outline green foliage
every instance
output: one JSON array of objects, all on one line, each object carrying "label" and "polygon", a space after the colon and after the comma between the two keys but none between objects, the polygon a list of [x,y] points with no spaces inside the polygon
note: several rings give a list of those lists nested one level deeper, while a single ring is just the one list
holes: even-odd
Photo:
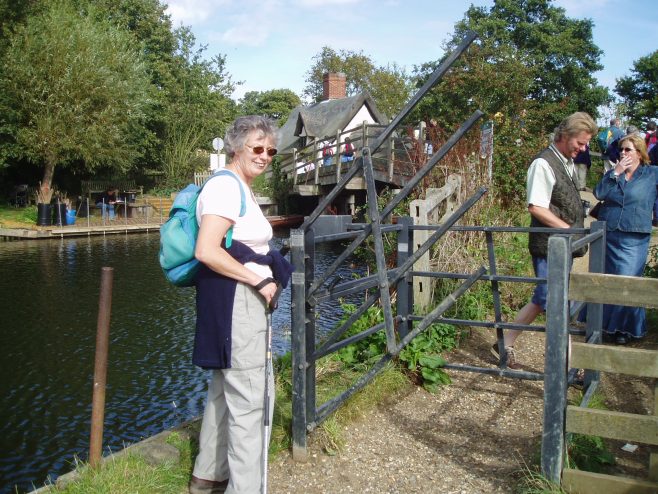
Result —
[{"label": "green foliage", "polygon": [[0,119],[0,130],[10,138],[12,154],[36,163],[45,163],[43,186],[49,190],[55,167],[80,161],[88,171],[103,164],[124,170],[130,167],[140,151],[132,139],[134,129],[141,124],[147,102],[149,84],[144,65],[131,45],[131,38],[110,24],[81,15],[63,1],[54,1],[44,13],[28,18],[24,25],[18,26],[5,55],[0,83]]},{"label": "green foliage", "polygon": [[534,131],[527,128],[528,120],[533,119],[534,115],[526,116],[525,123],[521,124],[519,116],[503,115],[496,119],[494,130],[493,175],[496,192],[504,204],[524,203],[526,196],[526,180],[527,170],[535,155],[543,148],[547,146],[548,142],[543,132]]},{"label": "green foliage", "polygon": [[645,266],[644,272],[644,276],[652,278],[658,278],[658,245],[652,245],[649,249],[647,262]]},{"label": "green foliage", "polygon": [[[447,44],[452,48],[461,40],[467,30],[475,30],[479,35],[483,46],[494,49],[488,62],[498,67],[500,60],[496,54],[497,50],[505,57],[511,55],[518,58],[531,73],[531,82],[527,88],[526,98],[542,104],[566,104],[561,115],[554,115],[558,121],[564,116],[575,111],[585,111],[596,116],[597,107],[610,99],[606,89],[596,84],[594,73],[603,68],[600,62],[602,52],[593,42],[591,19],[574,19],[566,17],[564,8],[554,6],[550,0],[496,0],[491,8],[470,6],[463,20],[457,23],[453,39]],[[499,66],[505,76],[514,77],[503,64]],[[547,125],[554,125],[555,121],[548,121]]]},{"label": "green foliage", "polygon": [[289,198],[292,187],[292,179],[288,179],[285,174],[281,172],[281,164],[280,156],[275,156],[270,166],[272,171],[272,176],[268,179],[264,174],[257,177],[254,181],[253,186],[253,190],[259,194],[273,199],[277,205],[280,214],[288,214],[290,210]]},{"label": "green foliage", "polygon": [[[601,50],[592,42],[591,21],[569,19],[562,9],[545,0],[496,0],[491,8],[470,6],[462,20],[456,24],[454,35],[445,48],[450,51],[457,47],[469,29],[477,32],[480,40],[469,48],[440,82],[421,102],[410,117],[410,121],[436,119],[450,133],[477,109],[483,110],[488,120],[494,121],[494,146],[493,167],[495,190],[507,205],[525,199],[525,175],[530,162],[537,152],[548,144],[547,136],[564,117],[575,111],[586,111],[596,117],[598,107],[610,100],[606,89],[597,85],[593,74],[600,69]],[[416,87],[421,87],[441,60],[416,67],[414,77]]]},{"label": "green foliage", "polygon": [[560,485],[550,481],[538,472],[533,469],[525,467],[523,471],[523,476],[520,482],[518,494],[567,494],[560,486]]},{"label": "green foliage", "polygon": [[615,464],[615,458],[613,454],[609,452],[602,438],[597,436],[590,436],[577,434],[573,434],[570,439],[567,446],[567,465],[571,468],[577,468],[581,470],[598,473],[603,471],[605,467]]},{"label": "green foliage", "polygon": [[658,49],[650,54],[640,58],[633,63],[632,75],[618,79],[615,88],[616,93],[623,99],[626,107],[626,113],[630,118],[630,122],[638,126],[642,125],[649,120],[654,120],[658,112]]},{"label": "green foliage", "polygon": [[234,85],[225,70],[226,60],[224,56],[218,55],[209,60],[203,58],[204,48],[196,48],[194,36],[188,28],[179,28],[177,32],[180,41],[175,57],[178,62],[172,72],[172,80],[166,91],[167,105],[164,115],[164,141],[163,168],[167,185],[181,186],[189,182],[194,172],[207,168],[208,158],[198,153],[199,149],[208,149],[213,138],[224,134],[225,128],[234,119],[236,112],[235,104],[228,96],[233,92]]},{"label": "green foliage", "polygon": [[240,115],[265,115],[277,121],[281,125],[286,121],[291,111],[296,107],[301,104],[301,99],[292,91],[288,89],[275,89],[267,91],[251,91],[246,93],[241,100],[238,107],[238,111]]},{"label": "green foliage", "polygon": [[0,227],[9,227],[16,226],[16,224],[33,226],[36,222],[37,218],[37,206],[30,206],[22,208],[17,208],[9,206],[0,206]]},{"label": "green foliage", "polygon": [[457,345],[456,328],[450,325],[440,323],[433,324],[411,341],[399,354],[399,359],[406,367],[410,371],[422,377],[422,384],[425,389],[436,394],[440,385],[451,383],[450,377],[442,369],[446,362],[438,353],[452,350]]},{"label": "green foliage", "polygon": [[408,77],[403,69],[394,64],[380,67],[375,66],[371,58],[361,51],[341,50],[337,52],[326,45],[318,54],[313,57],[314,63],[307,73],[306,84],[303,95],[313,102],[321,101],[323,94],[323,73],[343,72],[346,76],[346,90],[348,97],[367,90],[373,97],[379,110],[390,117],[398,113],[403,107],[410,95],[410,88]]},{"label": "green foliage", "polygon": [[[451,383],[450,378],[442,369],[446,362],[439,354],[454,348],[457,344],[456,331],[454,327],[446,324],[433,324],[409,343],[400,353],[398,357],[399,361],[425,389],[435,393],[440,385]],[[386,351],[386,334],[381,330],[357,342],[340,349],[336,354],[336,358],[350,368],[358,369],[371,365],[380,359]],[[353,325],[347,332],[345,337],[353,336],[383,322],[383,314],[381,309],[373,306],[369,308]],[[342,304],[344,315],[341,324],[357,309],[353,304]]]}]

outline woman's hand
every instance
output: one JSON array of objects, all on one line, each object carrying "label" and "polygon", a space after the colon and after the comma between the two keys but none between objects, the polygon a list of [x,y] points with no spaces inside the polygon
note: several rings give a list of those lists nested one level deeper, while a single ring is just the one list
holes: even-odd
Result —
[{"label": "woman's hand", "polygon": [[615,167],[614,170],[617,175],[621,175],[621,174],[626,172],[626,170],[632,166],[632,159],[630,155],[624,155],[624,156],[620,158]]},{"label": "woman's hand", "polygon": [[259,289],[258,288],[259,293],[263,296],[267,304],[269,305],[273,299],[276,293],[277,287],[276,282],[272,281]]}]

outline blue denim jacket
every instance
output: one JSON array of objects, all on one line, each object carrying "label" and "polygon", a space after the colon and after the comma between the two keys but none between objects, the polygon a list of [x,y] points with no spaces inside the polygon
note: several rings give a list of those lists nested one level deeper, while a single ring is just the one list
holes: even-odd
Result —
[{"label": "blue denim jacket", "polygon": [[607,230],[615,230],[640,233],[652,233],[652,209],[658,193],[658,167],[653,166],[641,165],[636,170],[631,181],[627,181],[624,174],[615,179],[612,169],[605,174],[594,190],[594,194],[597,199],[604,201],[597,219],[607,222]]}]

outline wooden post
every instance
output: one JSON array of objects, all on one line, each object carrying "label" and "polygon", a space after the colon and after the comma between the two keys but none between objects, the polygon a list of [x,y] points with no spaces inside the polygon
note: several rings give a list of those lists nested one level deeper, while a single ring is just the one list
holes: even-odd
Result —
[{"label": "wooden post", "polygon": [[292,274],[291,287],[291,341],[292,363],[292,449],[293,459],[297,461],[306,461],[308,457],[306,435],[307,416],[308,414],[306,396],[306,335],[305,324],[306,316],[305,312],[306,296],[305,260],[305,238],[304,231],[300,229],[291,230],[290,239],[290,254],[292,264],[295,270]]},{"label": "wooden post", "polygon": [[544,414],[541,453],[541,473],[550,481],[559,484],[561,478],[565,445],[565,420],[567,381],[567,358],[569,313],[568,294],[568,284],[571,261],[571,238],[563,235],[552,235],[548,242],[548,260],[546,326],[544,394]]},{"label": "wooden post", "polygon": [[[397,326],[397,331],[400,339],[404,338],[412,329],[412,323],[408,316],[413,313],[413,287],[406,277],[401,277],[396,286],[397,290],[397,315],[404,318]],[[413,218],[407,216],[398,218],[397,224],[403,228],[398,234],[397,251],[397,265],[400,266],[409,258],[413,249],[413,240],[414,232],[411,228],[413,225]]]},{"label": "wooden post", "polygon": [[320,167],[318,161],[318,143],[316,139],[313,144],[313,148],[312,155],[313,156],[312,161],[314,168],[314,184],[317,185],[319,184],[319,175]]},{"label": "wooden post", "polygon": [[109,335],[111,308],[113,273],[113,267],[103,267],[101,273],[101,280],[99,300],[99,310],[97,322],[96,348],[93,387],[89,463],[93,469],[100,464],[102,446],[107,368],[109,343]]},{"label": "wooden post", "polygon": [[387,154],[389,158],[388,171],[388,180],[391,181],[393,180],[394,170],[394,160],[395,156],[394,145],[394,140],[392,135],[388,137],[388,152]]},{"label": "wooden post", "polygon": [[[648,479],[658,483],[658,446],[651,446],[651,449],[649,461],[649,472]],[[653,412],[654,416],[658,416],[658,379],[654,383],[654,410]]]},{"label": "wooden post", "polygon": [[340,183],[341,173],[341,132],[339,129],[336,133],[336,150],[335,154],[336,166],[336,183]]},{"label": "wooden post", "polygon": [[298,157],[298,153],[297,148],[293,148],[293,163],[292,167],[293,179],[293,185],[296,185],[298,181],[298,172],[297,167]]}]

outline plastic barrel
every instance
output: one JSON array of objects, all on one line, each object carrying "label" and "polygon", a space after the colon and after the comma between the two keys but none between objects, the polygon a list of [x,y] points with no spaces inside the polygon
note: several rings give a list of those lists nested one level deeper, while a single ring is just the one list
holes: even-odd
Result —
[{"label": "plastic barrel", "polygon": [[51,204],[38,203],[37,208],[38,209],[37,224],[39,226],[47,226],[51,225],[51,220],[52,216],[51,209]]},{"label": "plastic barrel", "polygon": [[68,210],[66,214],[66,224],[69,225],[73,225],[75,224],[76,216],[76,210],[74,209],[72,210]]}]

